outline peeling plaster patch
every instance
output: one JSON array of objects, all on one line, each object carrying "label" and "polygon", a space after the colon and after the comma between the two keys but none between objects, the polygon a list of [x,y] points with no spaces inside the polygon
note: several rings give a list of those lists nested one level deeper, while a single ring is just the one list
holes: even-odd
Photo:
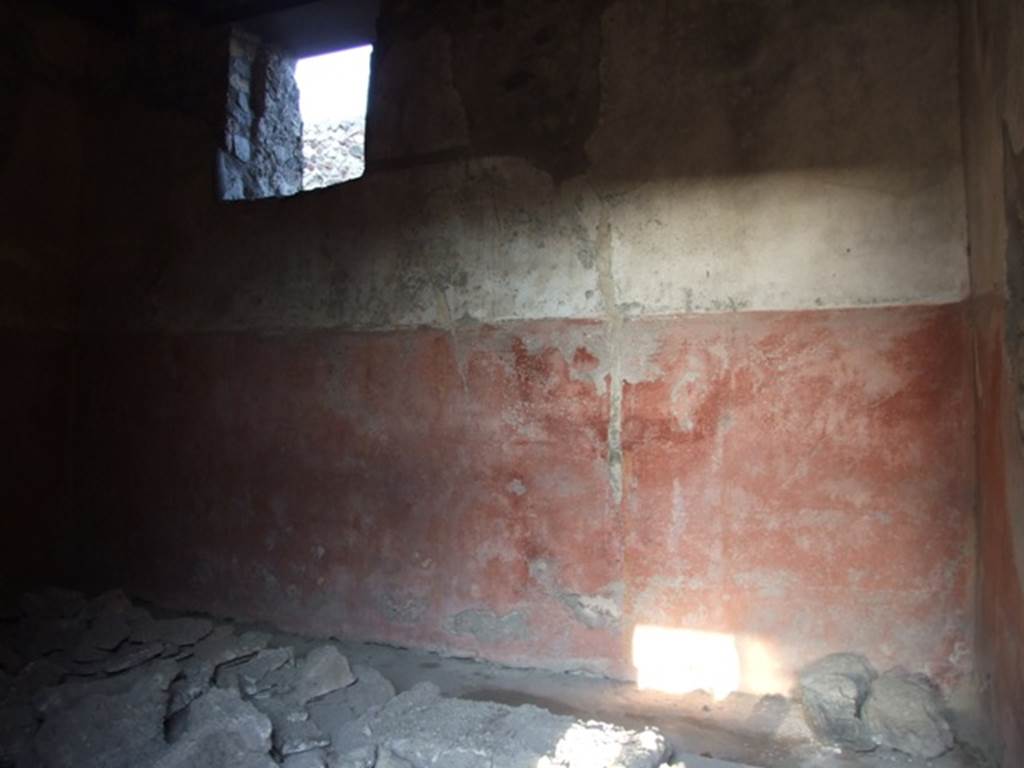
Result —
[{"label": "peeling plaster patch", "polygon": [[587,627],[594,629],[618,626],[622,618],[621,601],[623,589],[621,583],[615,586],[613,596],[597,595],[587,595],[564,593],[558,596],[562,603],[568,607],[576,619]]},{"label": "peeling plaster patch", "polygon": [[512,611],[501,616],[488,609],[467,609],[455,615],[450,622],[450,631],[460,635],[470,635],[482,643],[504,642],[525,639],[529,633],[525,614],[520,611]]},{"label": "peeling plaster patch", "polygon": [[421,597],[392,593],[382,593],[378,598],[377,602],[382,612],[388,619],[397,623],[406,624],[419,623],[426,611],[426,603]]},{"label": "peeling plaster patch", "polygon": [[622,618],[622,604],[625,590],[623,582],[612,583],[600,593],[592,594],[582,594],[563,590],[556,583],[550,562],[542,558],[529,561],[529,577],[538,583],[545,594],[555,598],[567,608],[575,619],[589,628],[594,629],[618,626]]},{"label": "peeling plaster patch", "polygon": [[599,393],[605,389],[611,355],[606,325],[602,323],[574,324],[560,327],[557,333],[543,332],[515,337],[515,341],[523,345],[528,355],[535,357],[543,355],[551,350],[557,351],[564,361],[568,363],[569,374],[572,380],[590,384]]},{"label": "peeling plaster patch", "polygon": [[517,496],[520,496],[526,493],[527,489],[526,485],[519,478],[515,478],[506,486],[507,490],[511,493]]}]

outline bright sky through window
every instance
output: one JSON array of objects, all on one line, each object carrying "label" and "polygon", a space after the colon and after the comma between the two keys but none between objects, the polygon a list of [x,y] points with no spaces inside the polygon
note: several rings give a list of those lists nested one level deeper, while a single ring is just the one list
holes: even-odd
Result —
[{"label": "bright sky through window", "polygon": [[300,90],[300,110],[304,123],[335,123],[346,120],[364,121],[366,112],[372,45],[358,47],[302,59],[297,62],[295,77]]}]

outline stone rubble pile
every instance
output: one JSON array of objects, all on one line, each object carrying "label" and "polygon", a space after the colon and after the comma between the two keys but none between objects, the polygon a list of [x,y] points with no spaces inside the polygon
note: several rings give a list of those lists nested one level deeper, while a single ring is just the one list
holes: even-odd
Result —
[{"label": "stone rubble pile", "polygon": [[0,606],[0,767],[35,768],[425,768],[436,765],[448,768],[658,768],[669,755],[664,737],[654,730],[633,731],[598,722],[584,722],[538,708],[444,698],[433,684],[420,684],[400,694],[374,668],[350,664],[332,643],[323,643],[299,657],[291,646],[274,646],[270,635],[199,617],[157,618],[116,590],[90,600],[75,592],[47,589]]},{"label": "stone rubble pile", "polygon": [[303,168],[302,189],[309,190],[324,187],[363,176],[365,165],[365,120],[345,120],[335,124],[325,123],[307,123],[303,125]]},{"label": "stone rubble pile", "polygon": [[880,675],[863,656],[839,652],[820,659],[803,669],[799,677],[800,694],[806,720],[814,733],[822,742],[859,752],[868,752],[880,747],[891,748],[918,757],[935,758],[950,750],[954,744],[953,732],[944,714],[944,706],[938,689],[926,676],[895,668]]}]

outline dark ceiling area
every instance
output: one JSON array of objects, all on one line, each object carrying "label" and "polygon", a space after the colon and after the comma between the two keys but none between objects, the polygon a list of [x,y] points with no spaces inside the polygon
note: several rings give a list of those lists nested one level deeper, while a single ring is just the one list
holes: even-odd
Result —
[{"label": "dark ceiling area", "polygon": [[375,38],[375,29],[379,8],[379,0],[318,0],[314,2],[264,2],[220,2],[207,5],[230,6],[221,10],[209,9],[204,17],[211,23],[234,23],[270,42],[277,44],[299,57],[303,57],[372,43]]},{"label": "dark ceiling area", "polygon": [[[170,4],[208,26],[234,24],[286,49],[294,55],[302,57],[363,45],[374,41],[380,0],[179,0]],[[80,3],[69,0],[57,0],[56,4],[74,14],[114,28],[129,29],[134,27],[144,4],[136,0],[106,0],[90,3]]]}]

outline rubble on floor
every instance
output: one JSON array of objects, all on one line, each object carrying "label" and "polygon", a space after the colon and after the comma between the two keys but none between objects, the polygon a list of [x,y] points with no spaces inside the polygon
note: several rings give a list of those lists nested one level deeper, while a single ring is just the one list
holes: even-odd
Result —
[{"label": "rubble on floor", "polygon": [[24,596],[16,608],[5,604],[0,625],[0,767],[31,768],[369,768],[477,768],[658,768],[668,760],[670,750],[664,737],[654,729],[635,730],[553,714],[542,708],[445,698],[433,684],[419,684],[397,696],[393,685],[370,666],[350,664],[333,643],[323,643],[300,655],[290,647],[273,647],[268,633],[236,631],[235,627],[200,618],[156,618],[117,591],[90,600],[65,590],[46,590]]},{"label": "rubble on floor", "polygon": [[896,668],[879,676],[864,657],[855,654],[837,653],[822,658],[804,668],[799,675],[800,693],[807,722],[822,742],[864,753],[883,746],[921,758],[937,758],[954,747],[953,732],[943,713],[943,702],[936,686],[925,676]]}]

